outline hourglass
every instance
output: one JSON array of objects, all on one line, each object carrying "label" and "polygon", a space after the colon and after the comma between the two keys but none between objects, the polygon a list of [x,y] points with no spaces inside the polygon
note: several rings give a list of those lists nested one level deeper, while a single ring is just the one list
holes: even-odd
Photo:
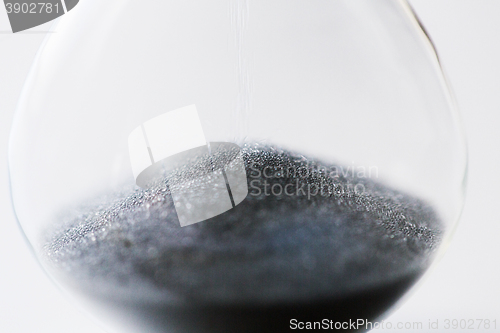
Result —
[{"label": "hourglass", "polygon": [[[46,38],[24,88],[12,129],[9,159],[12,198],[18,220],[43,269],[58,285],[100,319],[121,332],[278,332],[290,330],[294,322],[330,320],[335,323],[358,319],[373,320],[387,312],[441,254],[458,219],[463,202],[466,159],[464,138],[456,107],[432,45],[406,1],[397,0],[332,1],[328,0],[226,0],[108,1],[86,0],[58,21],[57,32]],[[352,330],[367,330],[363,325]]]}]

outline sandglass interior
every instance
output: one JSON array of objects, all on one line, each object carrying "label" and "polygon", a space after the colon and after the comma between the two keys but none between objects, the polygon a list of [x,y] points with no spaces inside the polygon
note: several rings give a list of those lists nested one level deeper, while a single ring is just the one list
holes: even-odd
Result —
[{"label": "sandglass interior", "polygon": [[108,1],[87,0],[59,20],[54,33],[48,35],[28,77],[13,124],[9,156],[12,196],[18,220],[41,264],[54,281],[97,316],[121,332],[163,332],[288,331],[292,317],[306,321],[327,318],[337,321],[362,318],[374,320],[385,313],[421,276],[445,248],[463,205],[466,153],[460,119],[432,44],[405,1],[258,0]]}]

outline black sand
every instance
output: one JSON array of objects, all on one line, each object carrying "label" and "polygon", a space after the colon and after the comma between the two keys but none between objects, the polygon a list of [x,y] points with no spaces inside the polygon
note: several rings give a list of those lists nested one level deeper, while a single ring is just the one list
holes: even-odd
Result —
[{"label": "black sand", "polygon": [[[374,319],[388,309],[427,267],[440,238],[440,224],[432,208],[414,197],[395,191],[369,179],[350,174],[336,177],[324,172],[319,162],[288,152],[261,146],[247,146],[242,149],[251,191],[246,199],[234,209],[206,221],[180,228],[166,181],[160,180],[147,190],[131,188],[122,193],[106,197],[64,217],[56,229],[48,231],[45,249],[47,267],[53,274],[63,277],[65,282],[96,299],[124,311],[144,332],[288,332],[292,318],[302,321]],[[277,191],[289,184],[288,195],[265,195],[264,180]],[[308,185],[314,191],[316,185],[324,189],[308,198]],[[264,166],[267,173],[281,178],[263,177]],[[279,173],[280,169],[298,172]],[[184,189],[190,192],[196,184]]]}]

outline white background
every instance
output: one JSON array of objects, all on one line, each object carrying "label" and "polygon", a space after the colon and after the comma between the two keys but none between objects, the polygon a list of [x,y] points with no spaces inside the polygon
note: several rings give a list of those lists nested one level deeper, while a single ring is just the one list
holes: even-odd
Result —
[{"label": "white background", "polygon": [[[468,136],[470,159],[469,188],[463,216],[449,250],[443,259],[399,309],[386,319],[395,325],[399,322],[424,322],[424,329],[414,332],[460,332],[460,330],[444,330],[445,319],[497,319],[497,329],[463,330],[477,332],[500,332],[500,193],[500,46],[500,0],[410,0],[413,6],[437,47],[442,63],[454,89],[464,120]],[[31,255],[17,227],[10,204],[6,158],[8,137],[15,107],[24,81],[37,50],[44,37],[47,25],[19,34],[10,33],[6,12],[0,8],[0,333],[50,332],[55,333],[104,332],[100,326],[61,295],[42,272]],[[439,321],[440,330],[427,330],[428,321]],[[401,331],[394,330],[375,330],[375,332]],[[66,15],[73,15],[78,7]]]}]

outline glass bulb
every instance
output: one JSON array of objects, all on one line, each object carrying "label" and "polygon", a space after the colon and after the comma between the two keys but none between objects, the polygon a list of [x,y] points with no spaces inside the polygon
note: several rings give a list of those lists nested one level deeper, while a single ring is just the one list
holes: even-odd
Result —
[{"label": "glass bulb", "polygon": [[12,197],[18,220],[45,271],[65,290],[86,305],[92,313],[124,331],[155,332],[285,331],[294,326],[292,321],[375,319],[385,313],[421,276],[445,248],[462,208],[466,167],[465,143],[457,110],[432,45],[405,1],[252,0],[108,1],[86,0],[60,20],[41,48],[25,86],[12,129],[9,157]]}]

